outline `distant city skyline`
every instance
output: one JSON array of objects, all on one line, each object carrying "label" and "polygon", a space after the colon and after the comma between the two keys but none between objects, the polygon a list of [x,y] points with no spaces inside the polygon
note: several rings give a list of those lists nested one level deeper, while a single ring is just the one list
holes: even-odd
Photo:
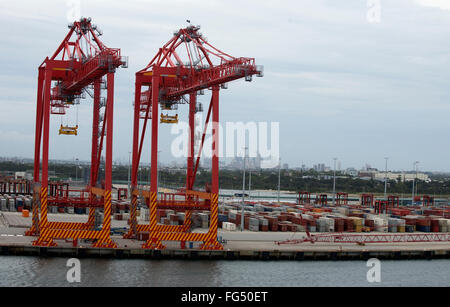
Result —
[{"label": "distant city skyline", "polygon": [[[307,170],[305,171],[314,170],[320,172],[330,172],[334,169],[324,163],[319,163],[309,166],[304,164],[302,165],[290,165],[286,163],[282,163],[282,169],[301,170]],[[352,169],[358,171],[366,171],[372,169],[382,173],[384,173],[386,169],[373,167],[368,162],[365,165],[361,167],[354,166],[342,167],[339,171],[337,167],[337,172],[347,172]],[[224,159],[220,160],[221,167],[238,170],[242,169],[242,162],[237,162],[243,159],[239,157],[233,160],[229,159]],[[161,162],[160,166],[167,167],[186,167],[186,161],[179,159],[167,162]],[[65,160],[55,159],[51,159],[50,162],[54,162],[67,163],[67,162],[83,164],[89,164],[90,160],[84,160],[74,158]],[[29,157],[0,157],[0,161],[25,161],[31,163],[35,160]],[[388,172],[394,172],[392,173],[402,172],[409,173],[417,171],[411,167],[411,169],[394,169],[388,168]],[[446,171],[420,169],[419,167],[418,172],[425,173],[450,173]],[[201,160],[200,167],[207,168],[211,161],[207,158]],[[115,160],[112,162],[116,165],[129,165],[128,161],[123,161]],[[250,162],[251,169],[261,169],[254,162]],[[150,163],[141,163],[142,168],[150,166]],[[249,169],[249,165],[247,161],[246,169]],[[321,168],[317,170],[316,166],[321,166]],[[249,158],[252,159],[257,161],[257,158]],[[275,166],[274,170],[278,168]]]}]

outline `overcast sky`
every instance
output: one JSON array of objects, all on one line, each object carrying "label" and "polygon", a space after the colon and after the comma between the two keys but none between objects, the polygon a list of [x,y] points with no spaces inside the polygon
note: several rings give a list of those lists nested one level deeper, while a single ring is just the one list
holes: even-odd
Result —
[{"label": "overcast sky", "polygon": [[[221,122],[254,121],[280,122],[280,152],[283,162],[293,167],[321,163],[332,165],[334,157],[338,157],[344,167],[360,168],[367,163],[384,170],[384,157],[389,156],[389,169],[411,170],[415,161],[420,161],[420,170],[450,171],[449,157],[450,147],[449,95],[450,51],[450,0],[380,0],[381,12],[379,23],[372,23],[367,13],[378,1],[368,0],[222,1],[147,1],[141,0],[119,1],[81,1],[81,15],[90,17],[105,32],[101,38],[107,46],[121,48],[123,55],[129,56],[129,69],[118,69],[116,76],[114,143],[114,160],[126,162],[131,148],[134,73],[145,66],[163,44],[169,40],[176,29],[186,26],[186,19],[202,26],[202,32],[214,46],[234,56],[254,57],[265,69],[265,76],[250,83],[240,80],[229,85],[229,89],[221,92]],[[0,2],[0,106],[0,156],[33,157],[37,74],[37,68],[47,56],[51,56],[68,31],[67,25],[68,1],[13,1],[5,0]],[[89,154],[92,101],[86,100],[79,108],[80,136],[58,136],[59,118],[52,118],[51,159],[89,159]],[[171,161],[170,144],[174,137],[165,125],[160,144],[164,163]],[[70,113],[65,120],[70,124],[76,121],[76,113]],[[146,149],[143,161],[148,161],[149,153]],[[200,100],[206,105],[209,97]]]}]

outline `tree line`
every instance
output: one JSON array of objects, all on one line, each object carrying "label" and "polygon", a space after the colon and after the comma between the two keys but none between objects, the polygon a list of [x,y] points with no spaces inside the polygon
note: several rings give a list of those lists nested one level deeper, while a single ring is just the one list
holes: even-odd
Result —
[{"label": "tree line", "polygon": [[[331,173],[325,174],[319,174],[313,171],[281,170],[281,189],[291,191],[306,191],[314,193],[328,193],[333,191],[333,178]],[[359,193],[384,193],[384,182],[376,180],[365,180],[354,177],[339,175],[336,181],[336,192]],[[252,170],[250,175],[248,170],[246,176],[246,190],[251,183],[251,190],[276,190],[278,186],[278,170]],[[77,178],[81,180],[88,178],[90,170],[88,166],[74,164],[49,163],[49,170],[54,180],[65,180]],[[417,194],[442,195],[450,195],[450,178],[440,177],[432,182],[416,181]],[[186,175],[184,170],[162,168],[159,172],[159,181],[162,186],[176,188],[184,186],[186,181]],[[233,170],[221,169],[219,175],[220,189],[227,189],[242,190],[242,170]],[[33,170],[33,164],[7,161],[0,161],[0,173],[24,172]],[[397,194],[410,194],[412,190],[412,182],[398,182],[391,179],[388,183],[388,193]],[[128,183],[129,170],[128,166],[117,165],[113,166],[113,182]],[[211,171],[206,169],[199,169],[196,179],[195,187],[202,189],[211,181]],[[143,184],[147,184],[150,179],[150,167],[141,167],[138,173],[138,179]],[[102,166],[99,178],[102,178],[103,168]]]}]

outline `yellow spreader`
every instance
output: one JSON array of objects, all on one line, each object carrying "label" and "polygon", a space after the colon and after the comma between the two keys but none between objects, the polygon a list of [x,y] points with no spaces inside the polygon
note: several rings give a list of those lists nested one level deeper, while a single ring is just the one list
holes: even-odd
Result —
[{"label": "yellow spreader", "polygon": [[65,126],[61,125],[59,131],[59,135],[77,135],[78,125],[74,126],[76,127]]},{"label": "yellow spreader", "polygon": [[160,123],[175,124],[179,123],[178,122],[178,114],[174,116],[167,115],[161,114],[161,116]]}]

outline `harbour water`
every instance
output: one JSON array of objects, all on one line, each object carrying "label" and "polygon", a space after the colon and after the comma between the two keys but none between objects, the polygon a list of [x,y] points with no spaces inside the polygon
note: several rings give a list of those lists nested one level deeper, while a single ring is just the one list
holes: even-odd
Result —
[{"label": "harbour water", "polygon": [[81,283],[69,283],[66,278],[67,273],[70,268],[66,266],[68,259],[7,256],[0,256],[0,286],[123,286],[214,287],[254,287],[293,286],[297,287],[310,286],[415,286],[450,286],[450,260],[421,260],[381,261],[381,283],[369,283],[366,276],[369,269],[364,261],[199,261],[177,260],[125,260],[103,259],[81,259]]}]

